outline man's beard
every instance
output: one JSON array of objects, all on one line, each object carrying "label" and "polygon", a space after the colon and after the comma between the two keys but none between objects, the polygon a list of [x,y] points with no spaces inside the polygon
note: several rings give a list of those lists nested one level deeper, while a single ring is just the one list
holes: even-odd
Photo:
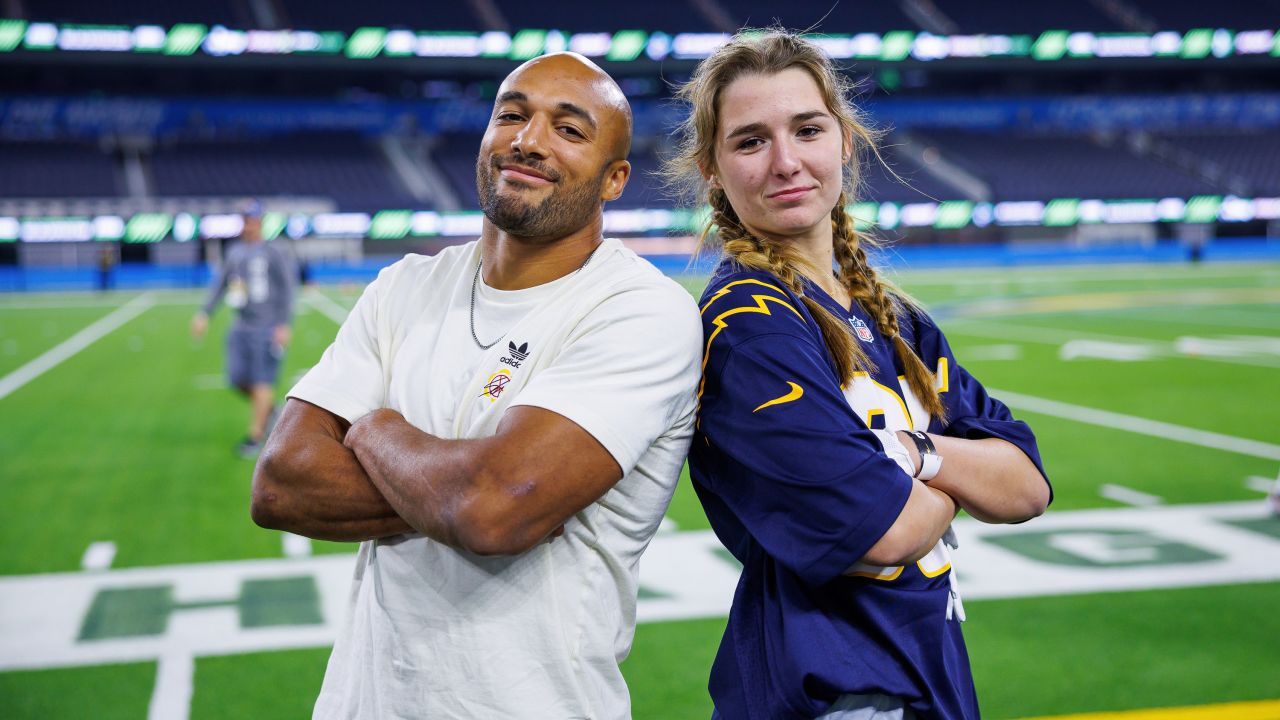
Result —
[{"label": "man's beard", "polygon": [[600,198],[605,174],[603,170],[598,177],[567,186],[553,185],[551,193],[539,202],[529,203],[519,196],[518,191],[504,194],[497,191],[498,164],[515,163],[527,166],[558,180],[562,177],[531,158],[513,155],[495,157],[487,161],[482,157],[477,160],[476,170],[479,204],[486,217],[498,228],[513,236],[532,238],[559,238],[585,227],[600,209]]}]

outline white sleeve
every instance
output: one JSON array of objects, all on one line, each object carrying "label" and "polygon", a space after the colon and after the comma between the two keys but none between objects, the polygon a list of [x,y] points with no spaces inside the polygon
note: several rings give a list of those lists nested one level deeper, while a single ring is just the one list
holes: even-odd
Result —
[{"label": "white sleeve", "polygon": [[320,360],[287,394],[321,407],[352,422],[371,411],[386,406],[386,397],[383,367],[378,332],[379,297],[381,288],[389,284],[387,267],[366,289],[340,328],[334,341],[325,351]]},{"label": "white sleeve", "polygon": [[695,392],[700,373],[701,322],[694,299],[676,285],[657,284],[614,294],[592,310],[572,333],[550,366],[531,379],[511,404],[541,407],[564,416],[586,430],[610,452],[625,474],[634,467],[649,447],[688,414],[695,402]]}]

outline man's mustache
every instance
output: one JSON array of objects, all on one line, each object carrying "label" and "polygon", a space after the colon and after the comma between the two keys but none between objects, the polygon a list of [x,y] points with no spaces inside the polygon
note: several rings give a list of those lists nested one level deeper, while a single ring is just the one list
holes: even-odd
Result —
[{"label": "man's mustache", "polygon": [[559,181],[561,177],[560,173],[538,160],[516,153],[494,156],[491,163],[495,170],[499,170],[504,166],[515,165],[526,167],[544,175],[554,182]]}]

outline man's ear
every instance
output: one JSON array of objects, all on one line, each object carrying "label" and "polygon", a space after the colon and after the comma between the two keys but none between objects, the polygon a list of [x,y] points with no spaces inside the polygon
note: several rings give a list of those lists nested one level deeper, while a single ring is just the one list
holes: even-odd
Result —
[{"label": "man's ear", "polygon": [[629,179],[631,168],[630,162],[623,160],[616,160],[611,163],[607,170],[601,193],[601,199],[606,202],[616,200],[622,193]]}]

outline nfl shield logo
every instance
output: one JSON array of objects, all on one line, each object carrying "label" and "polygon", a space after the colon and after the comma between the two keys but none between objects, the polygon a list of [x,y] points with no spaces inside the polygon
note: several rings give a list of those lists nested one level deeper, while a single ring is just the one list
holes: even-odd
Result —
[{"label": "nfl shield logo", "polygon": [[873,337],[868,325],[860,319],[852,316],[849,320],[858,338],[864,342],[872,343]]}]

